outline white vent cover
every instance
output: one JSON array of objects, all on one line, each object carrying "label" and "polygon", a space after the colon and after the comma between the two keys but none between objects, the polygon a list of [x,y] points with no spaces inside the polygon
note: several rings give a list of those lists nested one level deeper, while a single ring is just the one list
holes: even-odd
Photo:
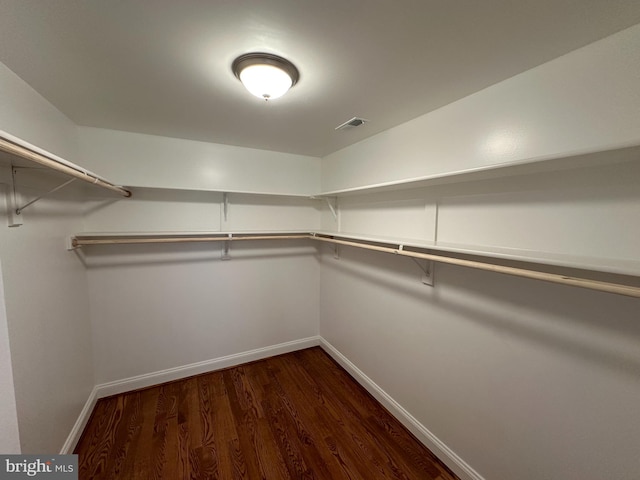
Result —
[{"label": "white vent cover", "polygon": [[335,130],[341,130],[350,129],[361,126],[362,125],[367,122],[368,122],[368,120],[358,117],[354,117],[349,120],[336,127]]}]

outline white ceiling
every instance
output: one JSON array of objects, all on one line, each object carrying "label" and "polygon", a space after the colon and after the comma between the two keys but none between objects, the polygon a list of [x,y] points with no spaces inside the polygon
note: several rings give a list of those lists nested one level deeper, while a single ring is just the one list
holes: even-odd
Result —
[{"label": "white ceiling", "polygon": [[[310,155],[323,156],[625,28],[640,22],[639,0],[139,0],[0,0],[0,60],[77,124]],[[266,103],[250,95],[229,70],[234,57],[253,50],[280,54],[295,63],[301,72],[300,82],[283,98]],[[333,128],[354,116],[361,116],[372,121],[357,129],[336,132]]]}]

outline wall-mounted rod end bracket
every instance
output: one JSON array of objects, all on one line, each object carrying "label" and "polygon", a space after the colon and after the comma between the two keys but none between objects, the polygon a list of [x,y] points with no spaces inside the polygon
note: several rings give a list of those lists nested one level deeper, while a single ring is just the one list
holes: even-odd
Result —
[{"label": "wall-mounted rod end bracket", "polygon": [[433,287],[434,285],[434,267],[433,262],[429,262],[430,264],[428,271],[428,273],[426,273],[422,276],[421,280],[423,284]]},{"label": "wall-mounted rod end bracket", "polygon": [[[224,261],[231,260],[230,249],[230,244],[231,242],[227,240],[223,242],[223,245],[221,255],[221,260]],[[231,234],[230,233],[229,238],[231,238]]]},{"label": "wall-mounted rod end bracket", "polygon": [[425,265],[422,265],[416,258],[412,258],[417,265],[422,270],[423,274],[421,278],[422,283],[429,286],[434,286],[434,278],[435,262],[432,260],[426,260]]},{"label": "wall-mounted rod end bracket", "polygon": [[67,252],[68,251],[73,251],[82,247],[79,244],[77,238],[73,236],[69,236],[71,237],[66,237],[65,241],[66,245],[65,244]]},{"label": "wall-mounted rod end bracket", "polygon": [[11,184],[0,184],[0,191],[5,197],[5,201],[7,209],[7,226],[11,228],[23,225],[23,216],[17,213],[17,206],[20,202],[20,196],[15,187],[15,178],[14,180],[15,170],[11,170],[14,174],[11,178]]}]

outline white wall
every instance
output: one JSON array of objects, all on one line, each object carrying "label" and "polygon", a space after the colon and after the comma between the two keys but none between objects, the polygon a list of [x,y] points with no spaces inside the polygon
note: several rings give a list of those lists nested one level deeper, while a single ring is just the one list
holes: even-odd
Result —
[{"label": "white wall", "polygon": [[6,312],[4,297],[4,288],[2,284],[2,278],[0,275],[0,430],[2,434],[0,437],[0,452],[7,454],[11,454],[20,453],[20,445],[18,425],[12,367],[8,334]]},{"label": "white wall", "polygon": [[[0,247],[15,390],[22,453],[59,453],[94,385],[92,361],[88,293],[84,267],[75,255],[65,251],[65,236],[81,228],[82,223],[81,208],[77,198],[58,195],[37,203],[24,212],[24,225],[14,228],[0,227]],[[32,198],[42,192],[42,188],[30,188],[23,184],[21,191],[24,198]],[[2,220],[5,225],[7,212],[3,206]]]},{"label": "white wall", "polygon": [[[0,230],[0,253],[15,392],[21,447],[23,453],[58,453],[66,439],[93,387],[93,379],[88,294],[84,268],[75,256],[64,251],[64,237],[82,227],[82,211],[74,193],[68,192],[42,201],[24,211],[25,225],[15,228],[6,228],[6,207],[3,202],[1,218],[4,225]],[[3,65],[0,65],[0,129],[72,161],[76,160],[77,144],[75,125]],[[21,170],[17,177],[19,193],[24,198],[33,198],[52,186],[59,179],[40,176],[31,171]],[[9,184],[10,169],[3,166],[0,172],[0,183]]]},{"label": "white wall", "polygon": [[231,232],[256,231],[310,231],[319,229],[320,223],[321,202],[304,197],[294,197],[232,193],[228,194],[227,215],[224,215],[223,194],[218,192],[179,190],[145,189],[133,189],[133,196],[129,198],[89,198],[85,204],[85,231],[92,232],[208,232],[227,231]]},{"label": "white wall", "polygon": [[[639,300],[437,264],[434,289],[421,284],[421,270],[409,259],[341,247],[339,261],[326,249],[322,259],[320,335],[325,338],[449,448],[486,479],[599,478],[634,479],[640,465],[634,452],[640,448],[640,407],[636,406],[640,388],[640,347]],[[598,270],[639,275],[640,161],[416,189],[338,198],[339,230],[345,235],[388,238],[434,246],[454,246],[468,251],[542,260],[557,265],[585,265]],[[640,285],[639,279],[589,273],[595,279]],[[324,226],[329,229],[334,219],[324,214]],[[571,275],[585,275],[584,271],[563,271]]]},{"label": "white wall", "polygon": [[224,145],[93,128],[79,127],[80,147],[83,159],[82,165],[108,178],[115,183],[133,186],[207,190],[242,191],[310,195],[318,192],[320,187],[319,179],[321,163],[319,158]]},{"label": "white wall", "polygon": [[[127,201],[90,190],[79,196],[76,190],[40,201],[24,213],[25,225],[0,232],[7,311],[20,436],[23,452],[58,452],[95,383],[102,383],[297,340],[317,335],[319,308],[319,272],[314,248],[307,242],[278,241],[271,244],[233,244],[232,261],[220,261],[220,245],[96,248],[77,254],[64,251],[65,237],[79,231],[192,231],[311,230],[320,227],[319,201],[305,197],[320,190],[320,159],[287,154],[75,126],[3,65],[0,71],[0,129],[93,170],[117,183],[136,186],[133,199]],[[20,195],[31,199],[54,185],[57,177],[19,171]],[[207,190],[266,192],[273,195],[229,194],[228,217],[223,216],[222,194]],[[2,166],[2,182],[9,183],[10,169]],[[94,365],[91,346],[96,348]]]},{"label": "white wall", "polygon": [[76,125],[71,121],[4,65],[0,62],[0,129],[30,143],[70,161],[77,162],[77,152]]},{"label": "white wall", "polygon": [[636,221],[640,214],[640,159],[632,161],[547,172],[406,190],[340,197],[337,202],[338,222],[325,212],[322,217],[323,229],[351,235],[387,238],[402,243],[411,243],[526,260],[537,260],[554,265],[581,267],[612,273],[640,275],[640,224]]},{"label": "white wall", "polygon": [[598,151],[620,146],[640,144],[640,58],[637,54],[640,44],[640,24],[502,82],[449,105],[327,156],[323,161],[322,188],[325,192],[366,185],[475,169],[496,165],[556,157],[581,152]]},{"label": "white wall", "polygon": [[[639,300],[450,266],[436,265],[434,289],[421,284],[421,270],[409,259],[343,247],[337,261],[327,247],[322,257],[320,334],[471,468],[468,478],[536,480],[542,478],[635,479],[640,468],[640,403],[640,347]],[[640,144],[640,62],[636,54],[640,41],[639,25],[536,68],[448,106],[328,156],[323,161],[323,191],[328,191],[510,163]],[[556,265],[584,266],[602,271],[639,275],[640,161],[636,148],[622,162],[616,151],[604,156],[604,163],[557,163],[561,169],[506,176],[399,191],[368,193],[338,198],[338,222],[324,210],[322,228],[349,235],[395,237],[399,241],[547,262]],[[596,273],[568,271],[638,285],[638,279]]]},{"label": "white wall", "polygon": [[640,469],[640,402],[640,331],[638,300],[450,266],[437,265],[435,289],[420,283],[421,271],[410,259],[344,247],[336,261],[328,249],[322,259],[320,334],[485,479],[508,479],[531,480],[565,478],[635,480]]},{"label": "white wall", "polygon": [[[315,249],[308,241],[284,241],[231,243],[231,261],[221,261],[222,244],[108,246],[84,248],[82,252],[87,269],[92,319],[96,382],[103,384],[316,336],[319,322],[319,270]],[[131,199],[93,199],[85,204],[84,229],[92,232],[303,231],[317,230],[320,225],[321,202],[303,196],[265,195],[229,193],[226,218],[222,193],[207,190],[242,190],[303,195],[319,191],[320,159],[227,146],[95,129],[80,128],[82,151],[91,161],[87,166],[120,183],[139,185]]]},{"label": "white wall", "polygon": [[270,242],[236,242],[231,245],[231,260],[221,261],[221,245],[202,244],[113,246],[85,249],[92,315],[96,380],[99,384],[218,358],[317,335],[319,319],[319,270],[315,248],[307,241],[278,241]]}]

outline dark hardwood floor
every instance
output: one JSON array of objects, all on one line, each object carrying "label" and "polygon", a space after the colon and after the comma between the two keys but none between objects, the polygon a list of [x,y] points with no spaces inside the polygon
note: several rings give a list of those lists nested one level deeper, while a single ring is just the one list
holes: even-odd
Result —
[{"label": "dark hardwood floor", "polygon": [[305,479],[330,480],[420,479],[447,480],[458,479],[450,471],[319,347],[308,349],[100,400],[75,451],[79,456],[80,479],[248,479],[252,480]]}]

